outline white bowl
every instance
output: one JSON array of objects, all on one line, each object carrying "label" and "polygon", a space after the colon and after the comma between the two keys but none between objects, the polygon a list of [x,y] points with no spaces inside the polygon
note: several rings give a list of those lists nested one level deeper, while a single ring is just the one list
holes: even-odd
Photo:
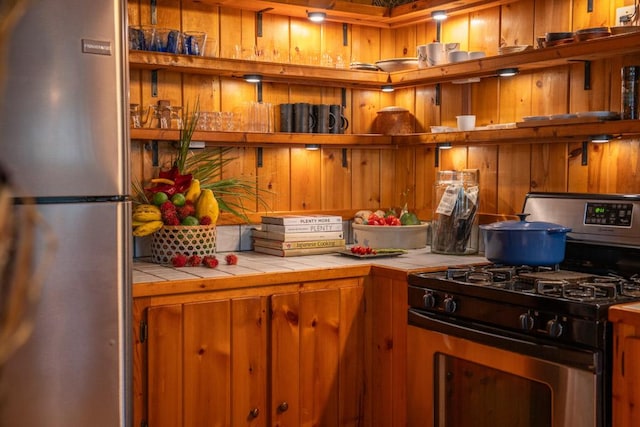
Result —
[{"label": "white bowl", "polygon": [[418,58],[397,58],[395,59],[391,59],[376,61],[375,65],[383,71],[386,72],[393,72],[398,71],[413,70],[418,69]]},{"label": "white bowl", "polygon": [[382,226],[358,224],[352,224],[355,244],[377,249],[381,248],[414,249],[423,248],[427,246],[427,236],[429,227],[429,223],[424,222],[419,225],[387,226]]}]

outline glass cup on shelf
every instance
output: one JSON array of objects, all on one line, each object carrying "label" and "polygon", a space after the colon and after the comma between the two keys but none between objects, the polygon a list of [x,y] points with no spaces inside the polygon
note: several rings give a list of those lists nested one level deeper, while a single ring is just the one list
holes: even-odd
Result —
[{"label": "glass cup on shelf", "polygon": [[183,129],[184,125],[182,116],[181,111],[182,113],[182,106],[167,106],[170,112],[169,121],[169,128],[174,129]]},{"label": "glass cup on shelf", "polygon": [[133,128],[141,128],[142,126],[142,120],[141,116],[140,105],[138,104],[130,104],[130,127]]}]

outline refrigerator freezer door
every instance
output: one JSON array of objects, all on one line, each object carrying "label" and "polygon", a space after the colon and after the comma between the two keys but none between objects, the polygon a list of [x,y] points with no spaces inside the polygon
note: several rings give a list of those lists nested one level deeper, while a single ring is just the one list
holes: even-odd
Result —
[{"label": "refrigerator freezer door", "polygon": [[126,65],[126,4],[119,0],[29,0],[26,12],[16,27],[9,41],[7,78],[4,93],[0,93],[0,139],[1,161],[18,187],[18,196],[59,197],[129,195],[130,180],[128,176],[128,75]]},{"label": "refrigerator freezer door", "polygon": [[114,203],[92,203],[36,206],[57,238],[57,247],[40,289],[40,296],[34,311],[34,329],[28,341],[13,354],[0,373],[0,426],[41,427],[70,427],[74,426],[111,427],[129,426],[131,394],[130,385],[130,292],[131,274],[130,231],[126,225],[131,214],[131,202]]}]

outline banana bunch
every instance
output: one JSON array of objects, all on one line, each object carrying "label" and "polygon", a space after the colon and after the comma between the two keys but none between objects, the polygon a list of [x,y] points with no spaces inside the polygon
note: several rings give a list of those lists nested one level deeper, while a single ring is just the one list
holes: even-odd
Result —
[{"label": "banana bunch", "polygon": [[149,204],[140,204],[135,207],[133,211],[132,221],[133,231],[133,235],[139,237],[148,235],[162,228],[163,224],[161,212],[157,206]]}]

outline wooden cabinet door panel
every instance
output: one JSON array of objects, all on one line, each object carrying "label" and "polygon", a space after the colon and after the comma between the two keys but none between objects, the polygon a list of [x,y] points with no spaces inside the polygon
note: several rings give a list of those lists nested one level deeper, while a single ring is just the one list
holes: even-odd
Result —
[{"label": "wooden cabinet door panel", "polygon": [[184,331],[183,355],[184,367],[184,426],[218,426],[223,427],[231,425],[230,420],[230,368],[231,364],[230,311],[230,299],[212,302],[185,304],[183,309]]},{"label": "wooden cabinet door panel", "polygon": [[182,389],[182,304],[149,308],[147,321],[149,326],[148,345],[148,424],[155,427],[174,427],[182,425]]},{"label": "wooden cabinet door panel", "polygon": [[271,296],[271,354],[278,357],[272,357],[271,370],[271,425],[275,427],[294,427],[299,425],[300,414],[299,401],[299,347],[300,338],[299,325],[299,292]]},{"label": "wooden cabinet door panel", "polygon": [[263,297],[235,299],[231,301],[231,352],[232,356],[231,373],[231,413],[234,426],[266,427],[268,418],[267,401],[267,298]]}]

